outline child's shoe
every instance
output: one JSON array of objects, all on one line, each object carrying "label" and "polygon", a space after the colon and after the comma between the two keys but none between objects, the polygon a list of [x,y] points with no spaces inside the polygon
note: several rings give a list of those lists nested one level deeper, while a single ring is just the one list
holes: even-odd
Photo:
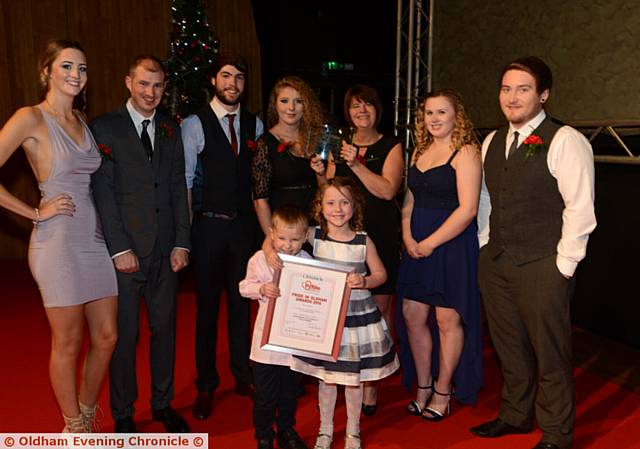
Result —
[{"label": "child's shoe", "polygon": [[271,439],[258,439],[257,442],[257,449],[274,449],[273,444],[273,440]]},{"label": "child's shoe", "polygon": [[360,436],[359,435],[355,435],[347,434],[345,437],[345,449],[362,449]]},{"label": "child's shoe", "polygon": [[279,448],[282,449],[308,449],[308,447],[293,428],[290,428],[282,432],[278,432],[276,441]]},{"label": "child's shoe", "polygon": [[317,436],[316,442],[313,449],[331,449],[332,437],[332,435],[322,434],[322,433]]}]

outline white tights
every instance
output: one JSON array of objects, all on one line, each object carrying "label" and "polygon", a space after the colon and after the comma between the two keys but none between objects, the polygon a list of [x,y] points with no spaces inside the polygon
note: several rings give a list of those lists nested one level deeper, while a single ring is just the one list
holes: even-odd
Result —
[{"label": "white tights", "polygon": [[[319,434],[329,435],[333,435],[333,419],[337,395],[337,384],[328,384],[319,380],[319,395],[318,393],[320,416],[320,425]],[[347,411],[347,419],[346,434],[355,436],[359,435],[359,423],[363,393],[362,384],[356,387],[352,386],[345,386],[345,399]]]}]

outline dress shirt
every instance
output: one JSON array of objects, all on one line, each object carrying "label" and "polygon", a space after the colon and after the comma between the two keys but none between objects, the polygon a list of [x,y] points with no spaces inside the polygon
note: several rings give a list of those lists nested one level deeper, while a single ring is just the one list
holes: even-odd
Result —
[{"label": "dress shirt", "polygon": [[[260,287],[264,284],[273,280],[274,271],[267,263],[263,250],[258,250],[249,261],[247,266],[246,277],[239,284],[239,292],[244,297],[259,301],[259,308],[254,325],[250,359],[260,363],[274,365],[290,366],[291,356],[290,354],[272,351],[261,348],[261,343],[268,305],[268,301],[264,296],[260,294]],[[306,251],[302,250],[295,256],[309,259],[313,258]]]},{"label": "dress shirt", "polygon": [[142,122],[145,120],[149,120],[150,122],[147,126],[147,131],[149,135],[151,141],[152,149],[154,148],[155,132],[155,124],[154,119],[156,111],[154,110],[151,116],[146,117],[141,114],[133,107],[131,98],[130,97],[126,104],[126,107],[133,122],[138,135],[140,138],[143,129]]},{"label": "dress shirt", "polygon": [[[199,118],[196,114],[192,114],[184,119],[181,124],[183,144],[185,153],[185,176],[188,189],[192,189],[195,176],[197,161],[197,156],[204,150],[205,140],[202,124]],[[222,128],[228,140],[231,143],[228,114],[236,114],[235,126],[236,135],[238,143],[238,154],[240,153],[242,145],[240,138],[240,117],[241,109],[239,104],[235,111],[228,112],[215,95],[210,105]],[[262,121],[256,117],[256,131],[255,129],[256,140],[263,132],[264,127]]]},{"label": "dress shirt", "polygon": [[[562,197],[565,206],[562,213],[562,226],[561,237],[557,246],[556,264],[560,272],[566,276],[573,276],[579,262],[585,257],[588,237],[597,224],[594,209],[594,165],[592,148],[585,136],[569,126],[563,126],[557,132],[549,145],[547,156],[547,165],[550,173],[557,181],[558,190]],[[490,238],[490,222],[491,204],[488,190],[483,176],[478,215],[478,234],[480,247],[486,245]],[[512,142],[514,131],[518,131],[521,144],[542,122],[547,117],[543,109],[538,115],[517,130],[510,126],[505,144],[505,158],[508,158],[508,150]],[[483,163],[490,144],[495,134],[495,130],[485,138],[482,147],[482,155]]]}]

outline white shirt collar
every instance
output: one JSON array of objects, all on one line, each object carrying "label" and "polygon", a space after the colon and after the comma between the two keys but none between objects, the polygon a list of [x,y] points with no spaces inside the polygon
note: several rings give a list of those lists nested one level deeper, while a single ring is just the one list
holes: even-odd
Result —
[{"label": "white shirt collar", "polygon": [[542,122],[546,118],[546,114],[543,108],[534,118],[533,118],[518,129],[517,130],[510,124],[509,127],[508,137],[511,139],[515,131],[518,131],[519,135],[519,140],[520,142],[531,134]]},{"label": "white shirt collar", "polygon": [[133,107],[131,98],[129,98],[126,104],[126,107],[137,129],[139,128],[141,131],[141,124],[143,120],[150,120],[150,124],[149,126],[153,127],[154,125],[155,109],[150,117],[146,117],[141,114]]},{"label": "white shirt collar", "polygon": [[[226,110],[222,103],[220,102],[218,98],[214,96],[213,100],[210,103],[211,108],[218,119],[224,118],[227,114],[235,114],[239,120],[240,114],[240,104],[238,104],[235,110],[230,112]],[[238,123],[238,121],[235,122]]]}]

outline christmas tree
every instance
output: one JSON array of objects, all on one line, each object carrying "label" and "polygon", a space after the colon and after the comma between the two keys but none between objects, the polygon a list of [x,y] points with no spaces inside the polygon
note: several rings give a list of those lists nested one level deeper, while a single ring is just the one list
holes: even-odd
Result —
[{"label": "christmas tree", "polygon": [[212,63],[218,50],[219,42],[212,34],[206,16],[203,1],[199,0],[172,0],[172,30],[170,34],[170,55],[166,63],[169,82],[169,86],[165,100],[165,105],[173,117],[178,123],[188,115],[195,112],[210,100],[209,92]]}]

